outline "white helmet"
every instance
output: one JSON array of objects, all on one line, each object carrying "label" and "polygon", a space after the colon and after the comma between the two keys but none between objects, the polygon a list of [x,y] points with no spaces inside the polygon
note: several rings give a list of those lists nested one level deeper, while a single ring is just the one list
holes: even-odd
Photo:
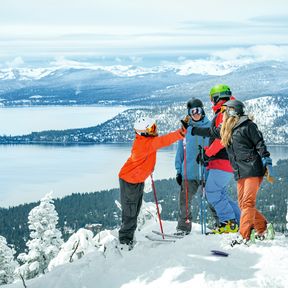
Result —
[{"label": "white helmet", "polygon": [[157,127],[156,122],[154,119],[147,117],[141,117],[135,121],[134,125],[134,129],[136,133],[142,136],[157,136]]}]

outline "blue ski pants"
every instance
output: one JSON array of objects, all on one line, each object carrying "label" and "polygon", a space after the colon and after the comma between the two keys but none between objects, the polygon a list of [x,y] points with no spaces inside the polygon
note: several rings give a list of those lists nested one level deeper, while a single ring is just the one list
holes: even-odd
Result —
[{"label": "blue ski pants", "polygon": [[229,220],[235,219],[238,225],[240,224],[240,210],[237,202],[232,200],[228,194],[227,188],[230,181],[234,173],[227,172],[222,170],[214,169],[209,169],[208,176],[206,182],[206,194],[208,202],[215,208],[218,217],[220,222],[225,222]]}]

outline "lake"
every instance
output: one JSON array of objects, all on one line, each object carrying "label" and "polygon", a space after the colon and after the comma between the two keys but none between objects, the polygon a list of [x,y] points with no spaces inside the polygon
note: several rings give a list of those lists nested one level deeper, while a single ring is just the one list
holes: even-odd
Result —
[{"label": "lake", "polygon": [[0,108],[0,135],[22,135],[45,130],[62,130],[72,128],[81,128],[95,126],[108,120],[127,109],[122,106],[117,107],[117,106],[110,107],[98,106],[42,106],[37,107],[9,108]]},{"label": "lake", "polygon": [[[0,200],[0,207],[7,207],[34,201],[41,199],[48,192],[53,190],[55,197],[61,197],[77,192],[89,192],[118,187],[118,172],[130,154],[131,144],[100,144],[102,145],[82,146],[71,146],[67,147],[57,146],[23,145],[0,145],[0,152],[1,158],[0,165],[0,181],[1,185]],[[175,176],[174,161],[176,150],[176,145],[160,150],[157,155],[157,163],[154,174],[154,179],[163,179]],[[288,146],[273,146],[268,149],[271,152],[274,164],[280,159],[288,158]]]}]

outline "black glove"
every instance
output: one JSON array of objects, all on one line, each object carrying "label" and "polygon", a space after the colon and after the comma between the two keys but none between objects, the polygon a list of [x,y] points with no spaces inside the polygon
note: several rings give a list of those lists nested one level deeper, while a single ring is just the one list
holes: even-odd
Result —
[{"label": "black glove", "polygon": [[190,116],[188,115],[186,115],[185,118],[180,120],[184,128],[187,130],[187,129],[189,126]]},{"label": "black glove", "polygon": [[192,126],[191,131],[191,135],[194,136],[194,131],[193,131],[195,127]]},{"label": "black glove", "polygon": [[177,184],[181,186],[182,184],[182,177],[181,173],[178,173],[176,176],[176,182],[179,183]]},{"label": "black glove", "polygon": [[181,122],[184,128],[187,130],[187,129],[189,126],[189,124],[183,120],[181,120]]}]

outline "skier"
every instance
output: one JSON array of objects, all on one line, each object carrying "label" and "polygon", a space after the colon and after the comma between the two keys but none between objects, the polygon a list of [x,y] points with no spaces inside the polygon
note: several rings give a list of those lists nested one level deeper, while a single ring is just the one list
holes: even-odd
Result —
[{"label": "skier", "polygon": [[144,186],[144,182],[149,176],[153,172],[156,161],[156,151],[161,148],[168,146],[177,141],[184,138],[186,131],[187,126],[185,122],[181,122],[186,128],[183,126],[179,129],[162,136],[158,136],[156,121],[148,117],[141,117],[134,123],[134,128],[136,136],[132,148],[130,156],[119,172],[120,192],[120,196],[122,211],[122,223],[119,232],[119,241],[121,244],[128,245],[128,250],[131,250],[133,246],[133,239],[137,224],[137,218],[141,208]]},{"label": "skier", "polygon": [[[210,122],[206,116],[205,113],[203,104],[201,100],[194,98],[187,102],[188,116],[187,120],[189,126],[187,129],[187,133],[184,140],[179,140],[175,160],[175,168],[177,172],[176,177],[176,181],[181,187],[178,200],[179,206],[178,223],[176,229],[178,235],[186,235],[191,232],[191,228],[192,215],[191,210],[192,198],[196,193],[200,184],[199,174],[199,170],[196,159],[199,150],[198,148],[199,144],[203,147],[208,145],[208,138],[196,136],[192,136],[191,133],[192,125],[196,127],[210,127]],[[210,209],[217,222],[217,213],[211,205]],[[188,187],[188,195],[186,195],[186,182]]]},{"label": "skier", "polygon": [[[243,243],[248,245],[250,240],[254,241],[251,234],[252,229],[256,229],[254,237],[262,239],[267,228],[267,220],[256,208],[256,197],[265,173],[266,168],[273,164],[266,146],[262,135],[257,126],[248,116],[244,115],[244,105],[241,101],[235,100],[231,100],[222,105],[227,108],[224,114],[223,123],[220,131],[221,143],[225,146],[234,171],[234,176],[237,183],[238,200],[241,210],[240,231],[241,237],[233,241],[231,245],[239,244]],[[269,236],[274,238],[273,226],[269,225],[268,230]]]},{"label": "skier", "polygon": [[215,208],[220,222],[218,226],[213,229],[212,233],[218,234],[227,233],[236,233],[238,230],[240,222],[240,211],[237,202],[233,201],[228,194],[227,188],[229,183],[233,176],[233,170],[228,158],[228,157],[225,147],[221,144],[221,140],[216,138],[216,136],[211,132],[219,127],[223,119],[223,115],[221,112],[221,106],[230,99],[235,99],[232,94],[230,87],[224,84],[218,84],[211,88],[209,95],[213,106],[212,108],[215,114],[210,128],[201,128],[194,125],[191,130],[191,134],[209,137],[209,145],[203,152],[204,158],[207,166],[208,174],[206,182],[206,193],[208,202]]}]

